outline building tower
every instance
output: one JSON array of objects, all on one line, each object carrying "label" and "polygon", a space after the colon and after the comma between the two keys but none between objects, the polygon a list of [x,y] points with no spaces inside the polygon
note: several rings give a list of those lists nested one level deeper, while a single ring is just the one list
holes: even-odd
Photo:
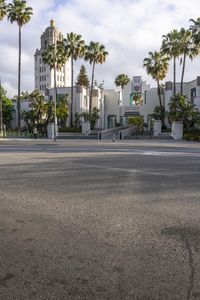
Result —
[{"label": "building tower", "polygon": [[[42,54],[48,47],[48,46],[53,44],[58,41],[62,41],[63,40],[63,36],[55,26],[55,24],[53,20],[50,21],[50,26],[46,28],[45,32],[41,35],[41,48],[36,50],[34,57],[35,61],[35,88],[36,90],[40,90],[45,95],[47,90],[54,87],[54,71],[47,65],[43,64],[42,59]],[[69,60],[68,60],[64,66],[59,70],[56,71],[56,81],[57,87],[69,87],[71,82],[71,70]]]}]

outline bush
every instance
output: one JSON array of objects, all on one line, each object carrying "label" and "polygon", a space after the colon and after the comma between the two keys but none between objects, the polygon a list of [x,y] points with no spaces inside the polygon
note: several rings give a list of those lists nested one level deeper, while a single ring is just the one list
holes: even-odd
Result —
[{"label": "bush", "polygon": [[64,133],[81,133],[81,129],[79,128],[71,127],[73,128],[69,127],[62,127],[64,128],[59,128],[59,132]]},{"label": "bush", "polygon": [[142,116],[137,116],[133,117],[129,117],[128,120],[128,124],[131,126],[135,126],[137,131],[140,132],[140,131],[144,131],[144,120]]},{"label": "bush", "polygon": [[185,133],[183,137],[185,140],[192,141],[200,141],[200,130],[195,129],[197,130],[192,130]]}]

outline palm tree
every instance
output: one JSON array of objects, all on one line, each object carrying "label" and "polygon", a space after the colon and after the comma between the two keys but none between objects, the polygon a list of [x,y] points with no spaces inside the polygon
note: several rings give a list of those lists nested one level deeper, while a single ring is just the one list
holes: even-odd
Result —
[{"label": "palm tree", "polygon": [[120,86],[122,91],[122,97],[123,95],[123,91],[125,86],[130,82],[130,77],[129,79],[128,75],[124,74],[119,74],[115,79],[115,84],[117,87]]},{"label": "palm tree", "polygon": [[143,62],[143,66],[145,67],[148,74],[149,75],[157,82],[157,87],[159,99],[159,102],[161,113],[165,105],[162,104],[161,95],[161,90],[160,81],[162,81],[166,76],[168,70],[169,62],[169,58],[165,55],[162,54],[162,52],[158,52],[156,51],[154,52],[149,52],[149,57],[145,58]]},{"label": "palm tree", "polygon": [[56,74],[56,70],[58,70],[62,68],[65,64],[67,60],[67,56],[66,55],[64,46],[63,42],[56,42],[55,44],[49,45],[47,49],[42,53],[42,59],[43,63],[50,66],[51,67],[49,68],[54,70],[54,88],[55,92],[54,107],[54,139],[56,142],[56,113],[57,97],[57,93]]},{"label": "palm tree", "polygon": [[197,56],[199,52],[199,51],[197,47],[195,45],[193,39],[192,32],[183,28],[181,28],[180,33],[180,52],[183,56],[183,58],[181,58],[181,63],[183,64],[182,69],[181,81],[181,85],[180,92],[182,96],[183,94],[183,82],[185,70],[186,58],[189,57],[191,61],[195,56]]},{"label": "palm tree", "polygon": [[18,71],[18,100],[17,104],[18,110],[18,128],[20,131],[20,100],[21,80],[21,34],[22,26],[23,26],[29,22],[33,13],[31,7],[27,7],[26,5],[26,1],[24,0],[13,0],[13,3],[9,4],[7,10],[8,15],[8,19],[11,23],[16,22],[18,26],[19,30],[19,52]]},{"label": "palm tree", "polygon": [[44,116],[45,112],[45,99],[44,95],[42,95],[40,91],[36,90],[29,95],[29,100],[31,103],[32,110],[34,111],[34,115],[36,119],[37,125],[41,125],[42,121],[42,117]]},{"label": "palm tree", "polygon": [[200,52],[200,17],[198,18],[196,19],[198,20],[190,19],[190,22],[194,23],[190,26],[190,30],[191,30],[194,42]]},{"label": "palm tree", "polygon": [[73,94],[74,78],[74,61],[75,61],[79,58],[83,57],[84,55],[85,47],[85,43],[83,39],[82,41],[82,36],[78,34],[72,32],[67,34],[67,38],[63,40],[65,41],[64,42],[66,54],[69,59],[70,56],[71,60],[71,127],[73,127],[73,108],[74,98]]},{"label": "palm tree", "polygon": [[86,46],[85,56],[85,60],[90,62],[89,63],[92,65],[92,76],[90,93],[89,106],[89,114],[91,114],[92,104],[92,97],[93,91],[94,77],[95,65],[99,63],[101,64],[105,62],[107,55],[108,57],[108,53],[105,49],[105,48],[106,47],[98,42],[94,42],[92,40],[88,46]]},{"label": "palm tree", "polygon": [[175,97],[176,91],[176,59],[179,57],[180,53],[180,36],[179,32],[175,29],[174,29],[166,35],[163,35],[163,39],[162,43],[161,50],[162,53],[167,55],[170,59],[173,59],[173,71],[174,75],[173,82],[173,93]]},{"label": "palm tree", "polygon": [[3,20],[4,16],[5,17],[7,13],[7,8],[6,1],[4,0],[0,0],[0,21]]}]

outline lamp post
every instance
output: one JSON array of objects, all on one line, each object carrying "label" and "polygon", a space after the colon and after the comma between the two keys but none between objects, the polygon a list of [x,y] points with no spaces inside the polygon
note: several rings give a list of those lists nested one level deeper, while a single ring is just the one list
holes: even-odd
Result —
[{"label": "lamp post", "polygon": [[[54,49],[54,141],[56,141],[56,137],[57,118],[56,108],[58,107],[56,107],[57,101],[57,96],[56,79],[56,72],[57,68],[56,63],[56,58],[57,42],[55,32],[54,30],[54,40],[53,42],[55,46]],[[54,26],[54,23],[52,23],[52,26]]]}]

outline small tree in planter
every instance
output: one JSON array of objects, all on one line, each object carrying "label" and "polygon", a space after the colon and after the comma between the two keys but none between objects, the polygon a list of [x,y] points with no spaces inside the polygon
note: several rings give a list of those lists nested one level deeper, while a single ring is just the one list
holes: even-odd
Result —
[{"label": "small tree in planter", "polygon": [[94,107],[91,113],[85,112],[80,115],[81,116],[84,118],[84,121],[89,121],[91,125],[91,129],[94,129],[96,122],[100,117],[99,114],[100,110],[96,107]]},{"label": "small tree in planter", "polygon": [[172,136],[176,129],[176,125],[179,121],[179,131],[181,126],[180,123],[182,122],[184,127],[180,130],[188,132],[187,131],[194,127],[200,117],[200,114],[197,109],[195,105],[190,101],[188,101],[187,97],[179,94],[178,94],[171,98],[168,106],[169,106],[168,118],[171,123],[172,121]]},{"label": "small tree in planter", "polygon": [[178,121],[182,121],[184,126],[184,129],[187,130],[190,128],[195,126],[195,124],[200,117],[200,114],[198,110],[195,105],[190,101],[188,101],[187,97],[179,94],[176,95],[170,99],[170,101],[168,105],[169,107],[168,118],[170,122]]},{"label": "small tree in planter", "polygon": [[148,115],[148,117],[152,119],[153,120],[161,120],[162,122],[162,129],[166,129],[166,126],[164,121],[166,116],[165,107],[163,106],[156,106],[154,109],[153,113]]}]

